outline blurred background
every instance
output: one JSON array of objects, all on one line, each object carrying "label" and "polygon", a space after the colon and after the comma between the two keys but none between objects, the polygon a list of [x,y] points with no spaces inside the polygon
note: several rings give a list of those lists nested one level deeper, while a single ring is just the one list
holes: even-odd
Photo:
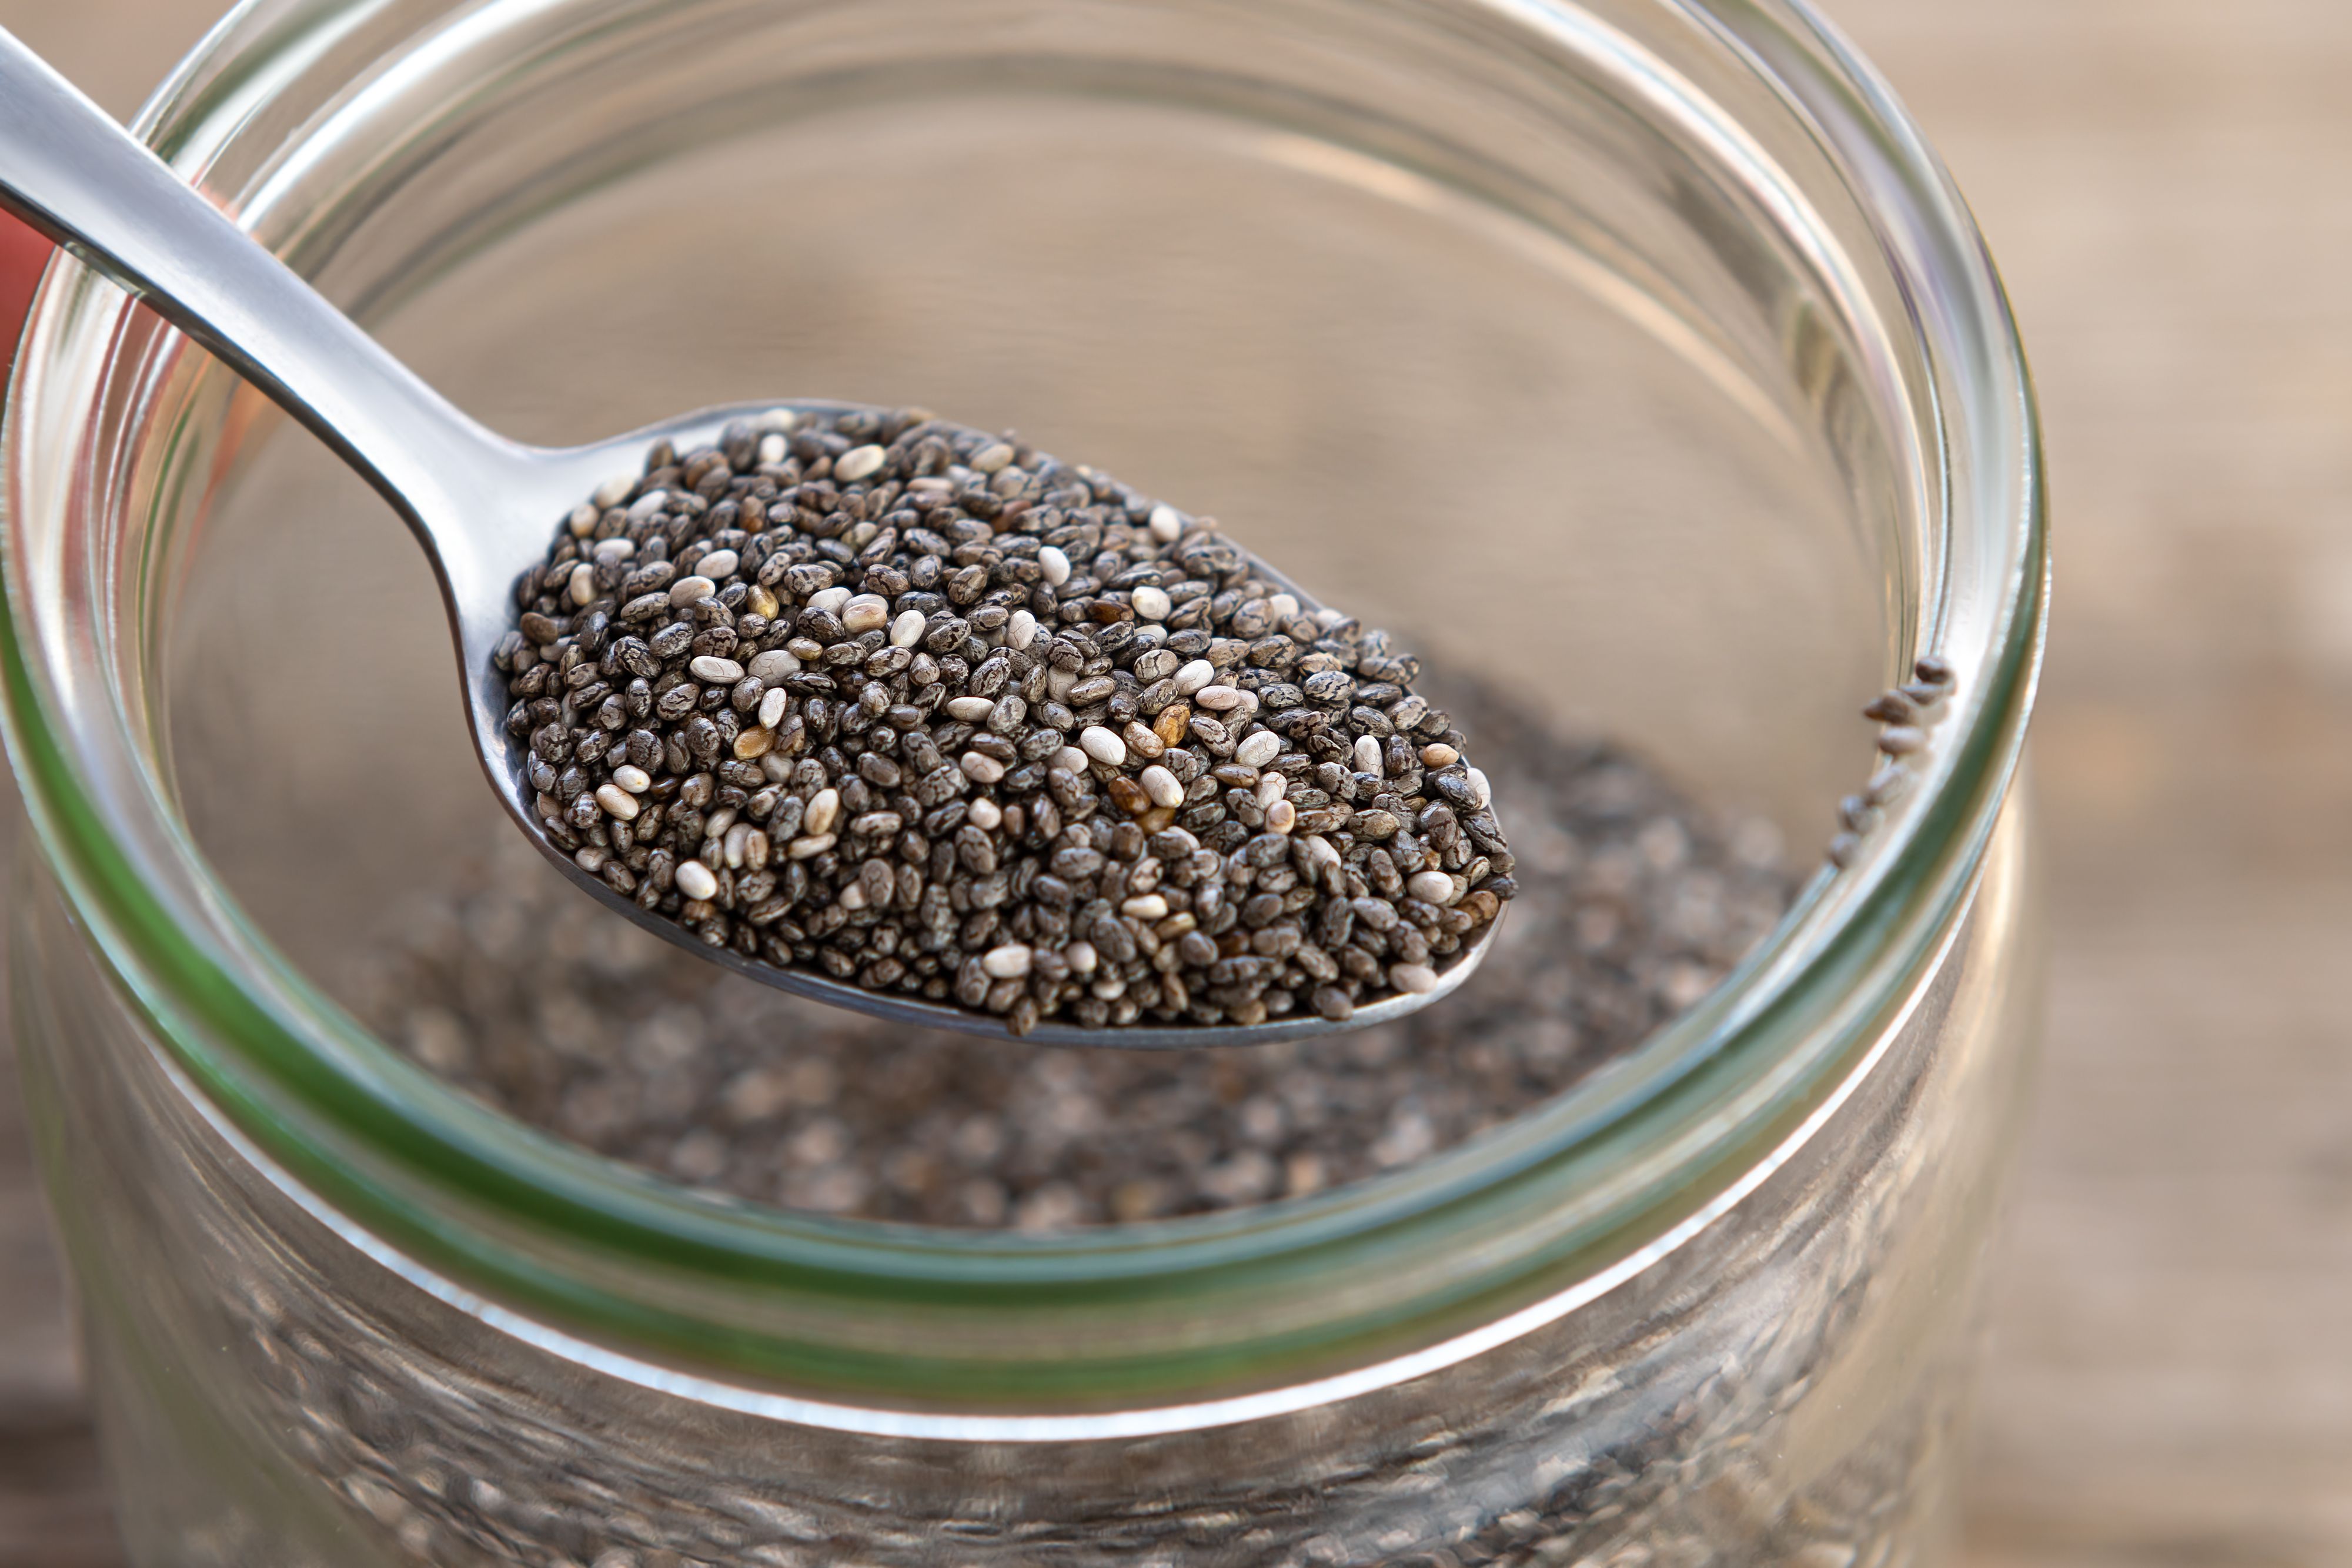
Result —
[{"label": "blurred background", "polygon": [[[1831,0],[1831,15],[1891,78],[1958,174],[2007,277],[2043,394],[2058,531],[2059,613],[2036,730],[2035,778],[2053,944],[2052,1031],[1996,1298],[1967,1509],[1967,1568],[2291,1568],[2352,1562],[2352,5],[2324,0]],[[117,1563],[10,1071],[0,1071],[0,1567],[90,1568]],[[215,18],[222,0],[0,0],[0,21],[123,116]],[[10,321],[29,276],[17,232],[0,236],[0,321]]]}]

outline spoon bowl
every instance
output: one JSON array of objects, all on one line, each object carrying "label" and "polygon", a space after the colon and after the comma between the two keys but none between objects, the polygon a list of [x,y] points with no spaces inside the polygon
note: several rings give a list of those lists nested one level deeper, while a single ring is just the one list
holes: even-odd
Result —
[{"label": "spoon bowl", "polygon": [[[549,448],[514,442],[485,427],[447,402],[13,37],[0,30],[0,204],[144,301],[261,390],[363,476],[406,522],[431,561],[454,634],[472,743],[493,790],[525,834],[582,889],[632,922],[751,978],[802,996],[908,1024],[986,1036],[1009,1035],[1005,1020],[984,1012],[866,988],[820,973],[754,960],[703,942],[690,930],[627,899],[581,866],[540,831],[521,743],[506,731],[507,695],[493,653],[518,621],[511,590],[523,572],[544,559],[558,521],[614,474],[640,472],[646,453],[664,439],[681,452],[716,444],[724,426],[782,407],[798,413],[845,414],[858,405],[808,400],[708,408],[588,444]],[[1432,990],[1367,1002],[1342,1021],[1307,1012],[1249,1025],[1130,1025],[1093,1029],[1047,1019],[1019,1038],[1041,1044],[1152,1048],[1244,1045],[1368,1027],[1402,1018],[1449,994],[1470,977],[1491,946],[1499,916],[1452,957]],[[1320,602],[1253,555],[1250,570],[1314,610]]]},{"label": "spoon bowl", "polygon": [[[832,400],[716,405],[584,446],[545,449],[501,443],[498,459],[510,465],[496,490],[497,508],[417,533],[434,560],[458,650],[471,738],[486,775],[504,808],[535,845],[579,888],[635,924],[730,970],[788,992],[908,1025],[983,1036],[1008,1036],[1003,1019],[961,1007],[873,990],[799,967],[784,967],[709,946],[685,928],[625,897],[548,841],[537,827],[531,789],[521,768],[522,747],[504,728],[505,701],[491,655],[515,622],[508,590],[521,572],[543,557],[555,523],[607,477],[641,469],[645,453],[665,439],[681,453],[717,444],[725,426],[782,408],[801,415],[882,411]],[[1307,1011],[1252,1025],[1129,1025],[1097,1030],[1052,1019],[1018,1038],[1039,1045],[1165,1049],[1257,1044],[1370,1027],[1403,1018],[1454,991],[1470,977],[1488,952],[1499,916],[1444,967],[1429,993],[1396,995],[1358,1007],[1349,1019],[1335,1021]],[[1253,554],[1252,571],[1297,597],[1310,612],[1321,601]],[[465,549],[461,570],[480,575],[479,590],[461,595],[444,549],[454,535]]]}]

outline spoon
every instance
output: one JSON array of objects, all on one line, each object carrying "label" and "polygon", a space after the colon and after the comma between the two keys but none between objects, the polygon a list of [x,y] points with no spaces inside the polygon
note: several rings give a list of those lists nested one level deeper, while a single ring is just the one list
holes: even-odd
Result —
[{"label": "spoon", "polygon": [[[538,831],[520,745],[509,739],[493,651],[515,624],[511,585],[546,553],[556,523],[614,473],[635,472],[653,444],[667,438],[679,452],[715,443],[723,426],[780,407],[774,402],[708,408],[585,445],[554,448],[521,444],[487,429],[443,398],[20,42],[0,29],[0,204],[151,306],[299,420],[371,484],[405,520],[434,567],[455,639],[472,742],[497,797],[534,843],[578,885],[618,914],[701,956],[790,992],[908,1024],[988,1036],[1008,1035],[1004,1020],[984,1012],[867,989],[811,970],[782,967],[708,946],[684,927],[633,903],[578,865]],[[1244,1045],[1376,1025],[1403,1017],[1457,988],[1489,950],[1497,921],[1486,924],[1427,990],[1362,1004],[1344,1021],[1306,1012],[1251,1025],[1136,1025],[1093,1029],[1049,1019],[1021,1038],[1040,1044],[1148,1048]],[[1250,570],[1314,610],[1317,601],[1253,556]],[[846,413],[853,405],[807,401],[781,404],[798,413]]]}]

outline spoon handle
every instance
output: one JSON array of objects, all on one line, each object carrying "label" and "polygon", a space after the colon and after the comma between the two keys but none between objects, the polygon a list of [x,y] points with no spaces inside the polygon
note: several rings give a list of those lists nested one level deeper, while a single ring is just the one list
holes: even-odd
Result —
[{"label": "spoon handle", "polygon": [[439,556],[426,519],[461,516],[464,492],[491,481],[506,444],[446,401],[32,51],[0,28],[0,204],[145,300],[165,319],[216,355],[333,448],[392,502]]}]

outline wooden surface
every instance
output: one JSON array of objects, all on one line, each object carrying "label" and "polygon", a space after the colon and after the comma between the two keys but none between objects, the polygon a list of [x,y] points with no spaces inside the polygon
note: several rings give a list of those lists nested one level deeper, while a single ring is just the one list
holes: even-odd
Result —
[{"label": "wooden surface", "polygon": [[[2352,1562],[2352,5],[2319,0],[1833,0],[1837,19],[1894,80],[1954,166],[2008,275],[2043,392],[2060,530],[2058,624],[2036,742],[2056,948],[2052,1040],[2000,1284],[1969,1500],[1969,1568],[2314,1568]],[[66,1568],[114,1562],[19,1131],[0,1084],[0,1564]],[[215,0],[0,0],[5,24],[123,111],[208,22]]]}]

